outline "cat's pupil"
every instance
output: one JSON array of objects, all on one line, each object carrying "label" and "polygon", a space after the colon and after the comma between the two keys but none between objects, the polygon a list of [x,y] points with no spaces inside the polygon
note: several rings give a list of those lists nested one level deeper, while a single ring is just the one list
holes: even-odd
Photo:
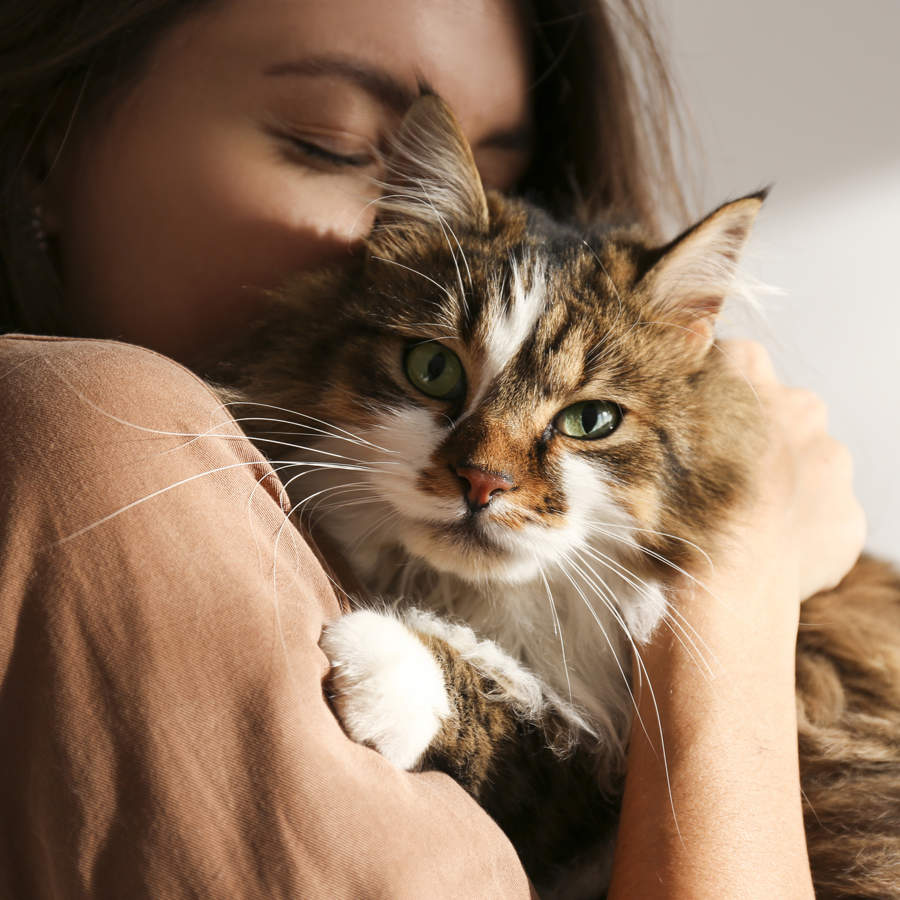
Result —
[{"label": "cat's pupil", "polygon": [[582,414],[582,427],[585,434],[590,434],[597,424],[599,417],[596,406],[592,404],[587,404],[583,407]]},{"label": "cat's pupil", "polygon": [[436,353],[429,361],[427,367],[427,377],[430,382],[436,379],[443,373],[446,366],[446,360],[443,353]]}]

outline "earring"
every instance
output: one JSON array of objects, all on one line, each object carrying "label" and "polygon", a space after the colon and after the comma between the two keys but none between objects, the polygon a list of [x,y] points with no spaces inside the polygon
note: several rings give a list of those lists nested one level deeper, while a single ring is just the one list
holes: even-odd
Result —
[{"label": "earring", "polygon": [[43,222],[43,212],[40,205],[36,204],[32,210],[32,216],[30,224],[33,237],[37,245],[42,252],[46,252],[48,248],[47,234]]}]

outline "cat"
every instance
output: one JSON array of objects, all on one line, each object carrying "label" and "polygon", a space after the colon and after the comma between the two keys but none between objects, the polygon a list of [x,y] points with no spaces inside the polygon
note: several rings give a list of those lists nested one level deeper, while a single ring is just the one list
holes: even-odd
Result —
[{"label": "cat", "polygon": [[[633,706],[630,685],[631,655],[659,627],[669,627],[701,656],[702,640],[667,602],[666,585],[675,572],[700,572],[725,512],[747,494],[751,462],[765,436],[755,398],[747,386],[729,374],[714,339],[714,324],[765,192],[728,202],[665,246],[655,246],[636,226],[598,226],[589,232],[559,222],[524,200],[484,192],[468,145],[449,109],[437,96],[416,101],[402,123],[387,161],[392,188],[384,193],[372,235],[348,263],[296,278],[278,292],[269,313],[214,376],[228,400],[263,405],[241,420],[260,448],[292,461],[280,474],[299,512],[341,550],[361,588],[356,609],[325,629],[321,643],[332,664],[327,693],[347,733],[405,769],[440,769],[454,776],[507,831],[541,897],[596,897],[608,880]],[[806,601],[797,646],[797,696],[805,821],[815,885],[819,896],[900,897],[900,577],[888,564],[864,557],[838,588]]]}]

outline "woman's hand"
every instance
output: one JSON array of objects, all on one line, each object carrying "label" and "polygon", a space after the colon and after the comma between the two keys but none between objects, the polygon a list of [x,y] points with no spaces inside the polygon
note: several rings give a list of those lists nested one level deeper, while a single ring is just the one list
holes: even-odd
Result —
[{"label": "woman's hand", "polygon": [[719,345],[737,375],[749,381],[762,405],[766,438],[763,454],[757,463],[755,490],[749,503],[734,512],[730,526],[733,554],[727,553],[716,563],[737,572],[747,565],[756,570],[777,564],[782,570],[782,578],[796,578],[798,600],[803,600],[817,592],[834,587],[847,574],[861,552],[865,536],[865,516],[852,490],[852,463],[848,449],[827,433],[827,410],[821,398],[807,390],[787,387],[778,381],[769,356],[760,344],[750,341],[727,341]]},{"label": "woman's hand", "polygon": [[755,483],[745,504],[732,511],[722,540],[713,552],[713,568],[679,579],[668,599],[675,610],[641,650],[634,677],[637,711],[629,748],[625,795],[609,897],[813,897],[801,807],[794,691],[794,654],[801,599],[839,583],[859,555],[865,532],[863,513],[853,494],[851,465],[847,450],[828,435],[825,405],[812,393],[780,385],[764,348],[752,342],[727,342],[721,346],[737,375],[749,381],[762,403],[767,440],[756,464]]}]

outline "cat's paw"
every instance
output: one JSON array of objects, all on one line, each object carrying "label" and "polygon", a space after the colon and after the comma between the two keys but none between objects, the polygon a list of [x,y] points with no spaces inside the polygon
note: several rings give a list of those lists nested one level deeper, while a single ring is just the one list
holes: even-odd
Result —
[{"label": "cat's paw", "polygon": [[346,732],[352,739],[375,749],[400,769],[412,769],[432,742],[451,711],[441,667],[428,649],[410,629],[395,617],[365,609],[347,614],[324,629],[320,644],[332,666],[329,678],[329,693],[334,709]]}]

